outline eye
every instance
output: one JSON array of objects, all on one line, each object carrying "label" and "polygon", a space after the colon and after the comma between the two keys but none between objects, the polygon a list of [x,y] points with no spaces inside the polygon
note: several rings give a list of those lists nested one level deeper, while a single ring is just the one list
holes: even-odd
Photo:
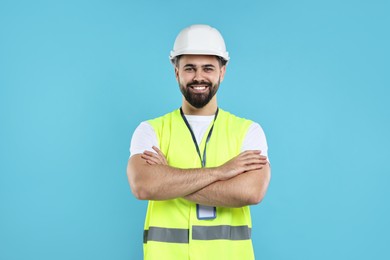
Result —
[{"label": "eye", "polygon": [[185,66],[184,71],[189,72],[193,72],[194,70],[194,68],[190,67],[186,67]]},{"label": "eye", "polygon": [[206,72],[210,72],[214,71],[214,69],[210,67],[205,67],[204,70]]}]

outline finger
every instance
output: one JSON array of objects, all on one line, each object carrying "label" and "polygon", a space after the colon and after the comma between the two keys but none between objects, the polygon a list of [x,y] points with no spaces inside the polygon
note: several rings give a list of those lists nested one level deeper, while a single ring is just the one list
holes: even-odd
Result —
[{"label": "finger", "polygon": [[144,154],[151,157],[155,158],[159,158],[162,157],[158,154],[150,151],[144,151]]},{"label": "finger", "polygon": [[248,154],[239,158],[236,159],[239,161],[243,161],[255,159],[262,160],[266,160],[266,157],[263,156],[259,154]]},{"label": "finger", "polygon": [[268,162],[264,160],[254,159],[249,159],[251,160],[246,160],[242,162],[244,166],[245,165],[251,165],[256,164],[263,165],[267,163]]},{"label": "finger", "polygon": [[249,156],[249,157],[252,156],[258,156],[262,153],[261,152],[260,150],[249,150],[245,151],[238,156],[238,157],[245,158]]},{"label": "finger", "polygon": [[148,160],[152,157],[150,156],[145,154],[141,154],[141,158],[145,160]]},{"label": "finger", "polygon": [[159,156],[160,161],[164,164],[167,164],[166,161],[165,155],[155,146],[153,146],[152,149],[156,151]]},{"label": "finger", "polygon": [[145,160],[147,164],[152,165],[157,164],[149,158],[152,158],[148,156],[147,156],[143,154],[142,153],[141,158]]},{"label": "finger", "polygon": [[268,164],[249,164],[251,165],[247,165],[244,167],[245,171],[248,171],[259,170],[266,166]]},{"label": "finger", "polygon": [[254,157],[249,157],[241,160],[241,162],[245,164],[252,163],[257,163],[255,162],[259,163],[264,164],[268,162],[268,161],[267,157],[261,156],[252,156]]},{"label": "finger", "polygon": [[156,155],[156,153],[146,150],[142,153],[149,156],[151,156]]},{"label": "finger", "polygon": [[256,165],[254,164],[261,165],[265,165],[269,162],[265,160],[251,160],[246,162],[245,161],[244,165]]},{"label": "finger", "polygon": [[146,160],[146,162],[150,165],[161,165],[161,163],[151,160]]},{"label": "finger", "polygon": [[145,156],[145,159],[155,161],[153,162],[159,163],[160,161],[157,155],[152,153],[153,154],[147,154],[143,155]]},{"label": "finger", "polygon": [[153,146],[152,145],[152,149],[157,152],[157,154],[163,155],[162,152],[157,148],[159,147]]},{"label": "finger", "polygon": [[146,160],[154,163],[155,164],[161,164],[160,160],[158,159],[160,158],[156,158],[156,155],[152,153],[154,155],[144,155],[146,154],[141,155],[141,159],[142,158]]},{"label": "finger", "polygon": [[254,159],[263,160],[267,161],[268,159],[268,157],[260,155],[254,155],[250,157],[249,156],[245,159]]},{"label": "finger", "polygon": [[247,150],[244,152],[251,154],[260,154],[261,152],[261,150]]},{"label": "finger", "polygon": [[154,157],[155,157],[159,160],[160,164],[167,164],[164,162],[166,162],[165,158],[161,152],[159,150],[159,153],[154,155]]},{"label": "finger", "polygon": [[168,165],[167,161],[165,157],[162,157],[163,163],[163,164]]},{"label": "finger", "polygon": [[146,160],[146,163],[150,165],[156,165],[156,163],[149,161],[151,160]]}]

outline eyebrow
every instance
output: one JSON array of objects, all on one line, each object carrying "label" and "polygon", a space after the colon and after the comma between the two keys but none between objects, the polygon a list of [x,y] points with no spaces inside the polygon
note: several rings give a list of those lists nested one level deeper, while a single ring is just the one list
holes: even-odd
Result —
[{"label": "eyebrow", "polygon": [[[202,68],[213,67],[213,68],[216,67],[212,64],[206,64],[201,66]],[[183,66],[186,67],[191,67],[195,68],[198,67],[194,64],[187,64]]]}]

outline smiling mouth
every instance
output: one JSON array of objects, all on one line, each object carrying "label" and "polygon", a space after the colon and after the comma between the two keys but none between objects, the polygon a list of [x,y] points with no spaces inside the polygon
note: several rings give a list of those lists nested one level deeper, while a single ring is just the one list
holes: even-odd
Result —
[{"label": "smiling mouth", "polygon": [[189,86],[192,88],[198,90],[206,89],[208,86],[204,85],[196,85],[194,86]]},{"label": "smiling mouth", "polygon": [[207,90],[209,87],[209,85],[207,84],[191,84],[188,86],[191,90],[192,89],[193,92],[198,93],[196,92],[201,93],[207,91]]},{"label": "smiling mouth", "polygon": [[190,90],[191,88],[193,92],[196,93],[202,93],[207,91],[208,90],[208,86],[206,85],[193,85],[189,86]]}]

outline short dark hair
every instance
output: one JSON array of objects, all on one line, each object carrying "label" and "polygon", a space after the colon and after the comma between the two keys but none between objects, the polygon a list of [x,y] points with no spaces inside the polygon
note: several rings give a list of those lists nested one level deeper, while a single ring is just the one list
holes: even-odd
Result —
[{"label": "short dark hair", "polygon": [[[227,60],[226,60],[223,58],[219,56],[215,56],[219,63],[220,67],[225,66],[227,64]],[[171,60],[171,61],[174,66],[177,67],[179,66],[179,61],[182,56],[183,55],[179,55],[175,57]]]}]

